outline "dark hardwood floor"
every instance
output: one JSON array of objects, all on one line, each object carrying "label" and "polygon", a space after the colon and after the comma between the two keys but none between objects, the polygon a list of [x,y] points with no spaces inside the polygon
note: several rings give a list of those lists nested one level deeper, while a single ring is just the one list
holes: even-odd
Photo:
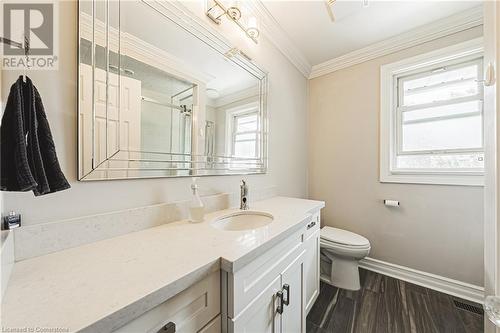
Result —
[{"label": "dark hardwood floor", "polygon": [[322,282],[319,296],[307,317],[307,333],[407,333],[483,333],[483,315],[481,305],[406,282],[365,270],[360,270],[361,289],[355,292],[339,289]]}]

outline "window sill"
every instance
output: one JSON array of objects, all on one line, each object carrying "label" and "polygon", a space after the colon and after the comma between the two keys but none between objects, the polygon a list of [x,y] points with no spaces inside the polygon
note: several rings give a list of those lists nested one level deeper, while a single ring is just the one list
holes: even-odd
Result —
[{"label": "window sill", "polygon": [[484,176],[475,174],[466,174],[462,175],[456,174],[421,174],[399,173],[392,173],[384,175],[380,174],[380,183],[393,183],[416,184],[441,185],[468,186],[484,186]]}]

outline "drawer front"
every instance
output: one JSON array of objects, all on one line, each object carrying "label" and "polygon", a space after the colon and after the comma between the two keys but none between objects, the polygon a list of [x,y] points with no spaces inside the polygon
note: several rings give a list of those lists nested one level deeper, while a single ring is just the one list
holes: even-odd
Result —
[{"label": "drawer front", "polygon": [[306,224],[304,228],[305,232],[305,237],[306,241],[308,239],[315,234],[316,231],[320,229],[320,211],[316,211],[318,212],[313,213],[310,221]]},{"label": "drawer front", "polygon": [[303,230],[301,229],[269,250],[269,251],[259,257],[235,273],[228,276],[228,317],[235,318],[270,284],[303,249]]},{"label": "drawer front", "polygon": [[[152,309],[113,332],[122,333],[135,333],[140,332],[155,333],[159,331],[166,325],[170,328],[175,323],[175,332],[197,332],[203,328],[215,317],[220,313],[220,271],[216,271],[201,281],[200,281],[163,303]],[[169,330],[164,331],[169,333]]]},{"label": "drawer front", "polygon": [[199,331],[197,332],[200,333],[221,333],[221,315],[219,315],[215,318],[208,324]]}]

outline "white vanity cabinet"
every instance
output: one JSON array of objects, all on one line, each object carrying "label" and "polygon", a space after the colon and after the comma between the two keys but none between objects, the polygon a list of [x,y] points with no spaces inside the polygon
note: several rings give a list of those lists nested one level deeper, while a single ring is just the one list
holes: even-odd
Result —
[{"label": "white vanity cabinet", "polygon": [[319,247],[320,225],[319,210],[301,223],[297,230],[264,250],[259,254],[246,259],[230,269],[215,272],[118,329],[114,333],[161,333],[185,332],[194,333],[267,333],[306,333],[306,316],[319,294],[319,264],[320,260]]},{"label": "white vanity cabinet", "polygon": [[222,332],[257,332],[261,333],[270,332],[298,333],[305,332],[306,327],[305,322],[307,312],[318,295],[319,288],[319,213],[312,216],[302,228],[283,240],[260,256],[235,272],[223,272],[222,279],[223,301],[222,308]]},{"label": "white vanity cabinet", "polygon": [[220,300],[220,271],[216,271],[163,303],[150,310],[113,332],[115,333],[155,333],[159,332],[164,333],[178,333],[182,332],[189,333],[218,333],[221,331]]}]

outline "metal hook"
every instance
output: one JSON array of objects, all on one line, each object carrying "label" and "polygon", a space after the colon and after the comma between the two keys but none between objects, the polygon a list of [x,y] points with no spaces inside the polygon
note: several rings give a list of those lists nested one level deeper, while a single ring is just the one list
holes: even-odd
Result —
[{"label": "metal hook", "polygon": [[0,43],[2,43],[10,45],[18,48],[22,48],[22,44],[14,41],[10,39],[3,37],[0,36]]},{"label": "metal hook", "polygon": [[24,50],[26,63],[25,64],[24,72],[25,82],[27,79],[27,72],[29,69],[29,60],[30,46],[30,42],[28,36],[25,35],[24,40]]}]

